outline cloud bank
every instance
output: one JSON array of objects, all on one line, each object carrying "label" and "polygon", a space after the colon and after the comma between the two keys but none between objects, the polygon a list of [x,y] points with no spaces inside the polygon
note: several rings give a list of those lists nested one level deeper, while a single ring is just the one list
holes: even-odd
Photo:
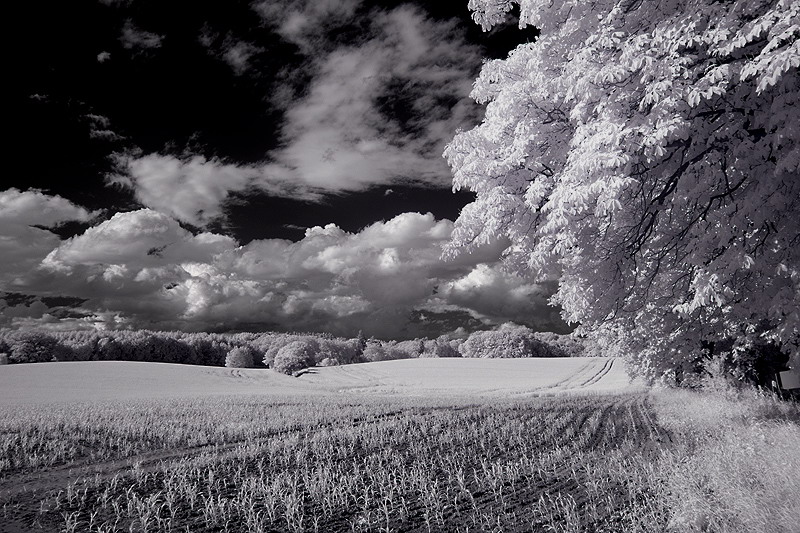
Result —
[{"label": "cloud bank", "polygon": [[[441,245],[449,239],[454,225],[448,220],[436,220],[431,214],[405,213],[387,221],[377,222],[353,234],[332,224],[308,229],[301,241],[255,240],[242,247],[230,237],[207,232],[194,234],[181,227],[175,218],[148,208],[116,215],[63,242],[54,233],[24,225],[31,220],[21,215],[16,223],[0,225],[0,240],[6,253],[0,290],[37,296],[67,296],[86,300],[75,310],[85,323],[98,322],[137,327],[200,330],[263,329],[321,331],[353,336],[359,329],[372,336],[403,338],[428,334],[445,323],[450,330],[465,323],[491,325],[511,319],[541,329],[564,328],[546,302],[550,289],[501,271],[498,264],[503,242],[448,262],[440,260]],[[37,207],[51,224],[69,219],[88,220],[92,214],[57,197],[11,190],[0,194],[0,221],[15,217],[23,205]],[[0,310],[6,325],[23,316],[46,316],[39,303],[23,312],[21,304]]]}]

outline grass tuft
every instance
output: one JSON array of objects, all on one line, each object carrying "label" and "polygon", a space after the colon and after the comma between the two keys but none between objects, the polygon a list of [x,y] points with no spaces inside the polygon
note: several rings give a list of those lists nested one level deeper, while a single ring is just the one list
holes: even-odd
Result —
[{"label": "grass tuft", "polygon": [[795,531],[800,521],[800,505],[797,498],[800,493],[800,453],[800,407],[759,391],[726,389],[712,393],[674,390],[654,392],[652,396],[659,423],[674,434],[675,445],[660,458],[661,478],[667,483],[663,501],[672,516],[668,526],[671,531],[768,532],[782,533]]}]

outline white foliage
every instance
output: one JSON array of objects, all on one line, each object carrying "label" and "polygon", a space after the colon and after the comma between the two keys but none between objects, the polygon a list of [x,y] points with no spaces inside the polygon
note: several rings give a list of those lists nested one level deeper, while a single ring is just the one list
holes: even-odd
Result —
[{"label": "white foliage", "polygon": [[243,346],[239,347],[235,347],[228,352],[225,361],[225,366],[229,368],[251,368],[255,366],[255,360],[256,354],[254,350],[248,346]]},{"label": "white foliage", "polygon": [[462,356],[468,358],[518,358],[541,357],[555,357],[564,355],[563,351],[537,338],[537,334],[525,327],[506,322],[496,330],[490,331],[477,331],[472,333],[467,340],[458,347]]},{"label": "white foliage", "polygon": [[315,339],[309,338],[290,342],[279,349],[272,363],[272,369],[278,372],[290,375],[295,372],[314,364],[314,356],[319,350],[319,344]]},{"label": "white foliage", "polygon": [[653,3],[634,0],[520,0],[470,0],[473,17],[485,30],[502,21],[514,2],[521,7],[520,25],[533,24],[542,30],[538,41],[520,46],[505,59],[486,62],[471,96],[487,106],[483,124],[457,135],[444,152],[454,173],[454,187],[476,191],[476,201],[463,210],[446,253],[455,254],[499,237],[509,238],[508,264],[561,282],[553,301],[563,307],[565,319],[580,323],[585,331],[623,341],[653,378],[695,356],[700,340],[758,336],[784,344],[799,364],[800,324],[800,79],[800,3],[796,0],[671,0]]}]

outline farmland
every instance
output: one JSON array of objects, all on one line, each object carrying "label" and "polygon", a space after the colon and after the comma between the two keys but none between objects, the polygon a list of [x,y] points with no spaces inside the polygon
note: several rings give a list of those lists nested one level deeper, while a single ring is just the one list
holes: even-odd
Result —
[{"label": "farmland", "polygon": [[[748,399],[744,411],[735,398],[700,405],[698,398],[624,388],[576,392],[576,384],[593,385],[614,377],[604,361],[595,364],[610,377],[593,380],[595,366],[555,367],[541,360],[535,368],[518,364],[514,373],[494,365],[493,384],[528,371],[540,376],[533,389],[517,388],[515,395],[480,387],[465,375],[492,370],[479,366],[441,376],[442,392],[436,394],[425,380],[413,380],[404,365],[419,364],[418,370],[431,371],[442,361],[386,362],[348,369],[326,369],[295,379],[265,371],[172,368],[142,363],[133,372],[135,387],[120,387],[125,400],[104,397],[119,373],[119,364],[85,364],[95,379],[84,385],[91,401],[78,401],[69,387],[37,391],[35,387],[15,402],[4,396],[0,416],[0,531],[616,531],[693,530],[708,525],[729,531],[778,531],[797,516],[790,509],[768,529],[744,529],[748,522],[691,491],[693,471],[700,471],[718,494],[730,480],[716,480],[712,474],[732,459],[744,475],[770,473],[779,465],[800,466],[792,440],[797,437],[796,410],[764,399]],[[750,465],[747,455],[713,454],[731,435],[712,425],[727,420],[735,431],[741,431],[740,414],[744,412],[752,432],[739,434],[736,446],[771,438],[776,453]],[[764,495],[774,498],[797,488],[780,479],[757,479]],[[695,504],[709,504],[700,518],[681,508],[678,496],[696,496]],[[23,373],[59,368],[49,364],[2,368],[16,371],[15,382],[25,383]],[[152,372],[174,372],[170,379],[195,380],[195,384],[166,386]]]}]

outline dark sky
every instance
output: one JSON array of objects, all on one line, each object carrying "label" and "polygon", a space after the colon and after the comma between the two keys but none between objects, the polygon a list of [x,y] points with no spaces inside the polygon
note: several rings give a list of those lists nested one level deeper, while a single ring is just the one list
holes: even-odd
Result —
[{"label": "dark sky", "polygon": [[452,193],[450,171],[440,153],[458,129],[467,129],[480,122],[484,110],[467,96],[484,60],[503,57],[518,44],[536,39],[534,29],[518,30],[515,20],[486,35],[471,20],[466,1],[439,2],[365,1],[191,1],[103,0],[26,3],[10,16],[19,40],[14,53],[10,118],[12,164],[0,189],[1,259],[0,289],[7,295],[0,324],[22,327],[33,325],[178,328],[187,329],[298,329],[350,334],[360,328],[383,337],[444,333],[458,327],[489,327],[510,319],[542,330],[562,327],[544,301],[549,290],[501,270],[497,264],[502,242],[473,255],[446,262],[438,254],[461,208],[473,198],[470,192]]}]

